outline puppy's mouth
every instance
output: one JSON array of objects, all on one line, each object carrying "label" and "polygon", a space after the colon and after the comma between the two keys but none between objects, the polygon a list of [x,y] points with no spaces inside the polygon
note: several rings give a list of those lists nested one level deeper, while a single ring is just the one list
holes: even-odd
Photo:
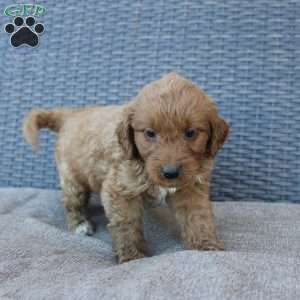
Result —
[{"label": "puppy's mouth", "polygon": [[191,181],[192,180],[188,180],[185,176],[182,175],[175,179],[169,179],[162,176],[160,175],[162,174],[157,174],[152,180],[154,183],[163,188],[171,189],[175,188],[176,189],[180,189],[188,185]]},{"label": "puppy's mouth", "polygon": [[182,188],[189,185],[193,180],[193,175],[190,169],[186,169],[182,164],[177,163],[173,164],[155,165],[149,163],[147,165],[147,169],[149,177],[155,185],[157,185],[163,188]]},{"label": "puppy's mouth", "polygon": [[183,185],[179,183],[181,182],[173,182],[173,181],[171,182],[163,180],[161,180],[158,182],[157,183],[160,187],[167,188],[179,188]]}]

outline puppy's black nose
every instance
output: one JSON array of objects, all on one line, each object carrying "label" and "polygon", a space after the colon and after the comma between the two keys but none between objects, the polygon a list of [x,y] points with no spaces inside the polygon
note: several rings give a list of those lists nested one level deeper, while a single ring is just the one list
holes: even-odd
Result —
[{"label": "puppy's black nose", "polygon": [[169,179],[176,179],[180,174],[180,167],[172,165],[166,165],[161,168],[161,175],[166,178]]}]

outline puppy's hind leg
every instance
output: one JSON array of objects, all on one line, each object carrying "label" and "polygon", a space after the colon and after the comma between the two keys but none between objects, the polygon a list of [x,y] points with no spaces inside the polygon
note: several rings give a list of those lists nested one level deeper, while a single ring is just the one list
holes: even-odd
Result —
[{"label": "puppy's hind leg", "polygon": [[62,186],[62,198],[63,204],[66,210],[67,219],[70,230],[71,230],[78,234],[87,235],[93,235],[93,228],[91,224],[87,219],[86,212],[89,198],[89,194],[82,186],[77,183],[69,181],[67,183],[66,180]]}]

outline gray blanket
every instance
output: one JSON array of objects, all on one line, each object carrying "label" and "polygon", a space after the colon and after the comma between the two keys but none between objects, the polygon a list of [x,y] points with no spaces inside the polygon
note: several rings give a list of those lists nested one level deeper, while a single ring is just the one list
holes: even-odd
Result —
[{"label": "gray blanket", "polygon": [[203,299],[264,299],[300,299],[300,205],[294,204],[252,203],[235,202],[214,203],[220,238],[225,241],[227,252],[200,252],[183,250],[175,225],[166,208],[151,208],[147,214],[145,224],[146,236],[152,257],[119,265],[112,254],[110,237],[106,228],[106,220],[100,206],[93,204],[90,213],[92,220],[97,226],[97,231],[94,237],[85,237],[77,236],[67,231],[63,211],[59,199],[59,192],[33,189],[0,189],[0,299],[73,299]]}]

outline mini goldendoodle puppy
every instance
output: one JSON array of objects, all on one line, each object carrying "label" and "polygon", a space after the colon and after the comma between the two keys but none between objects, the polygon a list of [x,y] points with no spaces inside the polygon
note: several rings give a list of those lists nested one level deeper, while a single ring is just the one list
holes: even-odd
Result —
[{"label": "mini goldendoodle puppy", "polygon": [[111,233],[115,251],[121,263],[146,256],[146,246],[143,234],[143,212],[146,199],[158,197],[164,191],[167,202],[179,225],[183,241],[188,249],[209,250],[223,250],[223,244],[217,239],[211,204],[209,198],[210,177],[213,167],[215,155],[227,138],[229,127],[225,121],[218,116],[218,110],[214,102],[200,89],[190,81],[174,73],[169,73],[159,80],[146,85],[132,101],[122,106],[112,106],[75,109],[35,110],[30,113],[25,120],[23,128],[26,141],[36,147],[38,143],[38,129],[48,128],[58,133],[56,152],[56,161],[59,172],[64,204],[70,228],[78,233],[92,234],[92,227],[86,216],[89,192],[94,192],[100,194],[106,215],[109,220],[108,227]]}]

